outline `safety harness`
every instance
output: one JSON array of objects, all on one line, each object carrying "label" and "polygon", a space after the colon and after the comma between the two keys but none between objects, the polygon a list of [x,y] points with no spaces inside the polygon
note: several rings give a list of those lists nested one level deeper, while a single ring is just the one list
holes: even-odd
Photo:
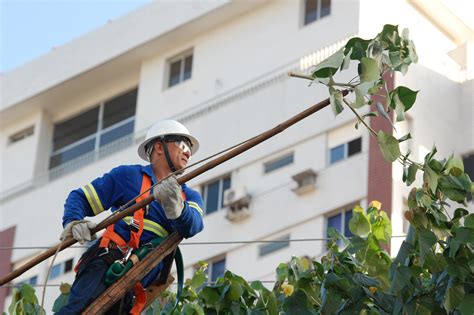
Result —
[{"label": "safety harness", "polygon": [[[106,273],[105,285],[109,286],[121,277],[139,261],[143,259],[151,250],[159,245],[165,239],[162,237],[157,237],[153,239],[148,243],[140,246],[140,238],[143,232],[144,226],[144,217],[147,211],[145,207],[134,212],[133,218],[130,222],[130,239],[127,243],[119,234],[114,231],[114,224],[108,226],[102,237],[99,245],[96,250],[91,251],[91,255],[80,260],[74,270],[78,272],[92,256],[96,254],[104,258],[111,265]],[[139,281],[134,287],[135,303],[129,314],[140,314],[146,304],[146,295],[145,290]],[[174,258],[176,265],[178,280],[177,303],[181,294],[183,286],[184,270],[184,266],[180,250],[177,247]],[[151,179],[148,175],[144,174],[142,180],[140,195],[136,200],[137,203],[149,196],[151,184]],[[117,248],[120,252],[108,250]],[[182,191],[184,201],[186,196]]]}]

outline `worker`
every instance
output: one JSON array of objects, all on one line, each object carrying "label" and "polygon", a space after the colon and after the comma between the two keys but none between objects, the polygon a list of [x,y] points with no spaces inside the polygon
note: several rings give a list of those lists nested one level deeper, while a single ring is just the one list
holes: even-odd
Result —
[{"label": "worker", "polygon": [[[106,231],[83,255],[76,266],[76,277],[71,289],[68,303],[56,314],[75,314],[81,312],[107,288],[104,282],[107,270],[113,262],[124,257],[131,250],[147,243],[158,236],[165,237],[175,231],[186,238],[192,237],[203,229],[202,199],[199,193],[185,184],[179,185],[175,176],[168,175],[185,168],[190,158],[199,148],[199,141],[190,134],[186,127],[174,120],[164,120],[156,123],[149,130],[144,140],[138,147],[138,155],[150,164],[145,166],[139,165],[121,165],[83,187],[72,191],[66,199],[63,220],[64,230],[61,235],[61,240],[72,237],[82,244],[93,240],[94,236],[90,230],[96,227],[96,223],[83,219],[89,216],[94,216],[110,208],[114,211],[156,183],[162,181],[151,190],[155,200],[147,208],[136,211],[132,217],[127,217],[108,227]],[[109,314],[125,314],[133,312],[132,305],[133,295],[130,291],[124,298],[109,310]],[[162,268],[162,262],[144,277],[139,285],[142,290],[154,282]]]}]

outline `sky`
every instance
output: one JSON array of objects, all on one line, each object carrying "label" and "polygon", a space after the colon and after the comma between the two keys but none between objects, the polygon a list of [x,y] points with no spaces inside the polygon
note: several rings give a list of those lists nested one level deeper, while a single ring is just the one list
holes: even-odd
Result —
[{"label": "sky", "polygon": [[5,73],[50,51],[53,47],[62,45],[105,24],[110,20],[116,19],[151,2],[153,0],[0,0],[0,73]]}]

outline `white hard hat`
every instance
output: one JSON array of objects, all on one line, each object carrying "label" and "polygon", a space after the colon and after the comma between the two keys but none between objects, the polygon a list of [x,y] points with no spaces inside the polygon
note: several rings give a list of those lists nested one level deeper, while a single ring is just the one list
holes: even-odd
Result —
[{"label": "white hard hat", "polygon": [[148,131],[144,141],[139,145],[138,150],[138,154],[144,161],[149,161],[148,157],[146,153],[146,148],[148,144],[156,139],[166,136],[173,135],[181,136],[185,137],[189,139],[191,143],[191,151],[193,155],[198,151],[199,147],[199,143],[197,139],[191,135],[187,128],[183,125],[177,121],[173,120],[163,120],[154,124]]}]

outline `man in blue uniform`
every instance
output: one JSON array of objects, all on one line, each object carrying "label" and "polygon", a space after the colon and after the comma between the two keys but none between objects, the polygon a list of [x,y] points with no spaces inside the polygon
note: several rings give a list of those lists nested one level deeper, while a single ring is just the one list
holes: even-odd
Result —
[{"label": "man in blue uniform", "polygon": [[[176,230],[185,238],[191,237],[203,229],[202,210],[202,199],[199,193],[184,185],[179,185],[175,177],[166,177],[173,172],[183,169],[187,165],[189,158],[199,149],[199,143],[182,124],[173,120],[163,120],[152,126],[138,149],[138,155],[150,164],[146,166],[138,165],[124,165],[117,167],[83,187],[72,191],[66,200],[63,221],[64,230],[61,236],[61,240],[72,237],[82,244],[95,238],[90,231],[97,224],[83,219],[88,216],[94,216],[107,209],[115,210],[157,182],[163,180],[152,190],[155,200],[147,208],[136,211],[133,217],[126,217],[108,228],[100,240],[94,243],[83,256],[76,267],[76,278],[72,286],[68,304],[57,314],[76,314],[82,311],[106,289],[105,274],[110,265],[116,260],[121,258],[130,250],[146,243],[158,236],[165,237]],[[110,310],[110,314],[128,313],[131,308],[132,294],[127,294],[125,298]],[[141,280],[141,285],[145,288],[155,281],[162,268],[162,262]]]}]

